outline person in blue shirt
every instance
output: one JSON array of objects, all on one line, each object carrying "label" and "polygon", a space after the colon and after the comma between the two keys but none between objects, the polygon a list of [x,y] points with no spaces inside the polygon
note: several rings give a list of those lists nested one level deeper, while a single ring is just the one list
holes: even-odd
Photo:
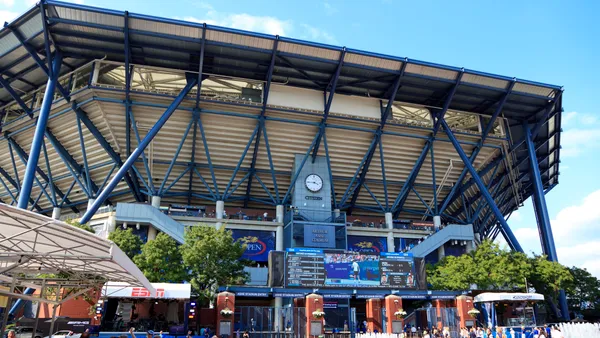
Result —
[{"label": "person in blue shirt", "polygon": [[544,325],[544,329],[546,333],[546,336],[549,338],[551,338],[551,328],[547,326],[549,325],[545,324]]}]

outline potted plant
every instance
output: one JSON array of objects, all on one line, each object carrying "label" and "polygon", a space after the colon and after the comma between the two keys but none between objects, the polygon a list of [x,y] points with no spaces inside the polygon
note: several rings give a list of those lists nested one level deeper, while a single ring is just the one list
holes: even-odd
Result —
[{"label": "potted plant", "polygon": [[325,315],[325,314],[322,309],[318,309],[313,312],[312,313],[312,314],[314,318],[319,319],[323,318]]},{"label": "potted plant", "polygon": [[233,311],[230,309],[226,307],[227,308],[222,309],[220,312],[220,313],[222,316],[227,318],[233,315]]},{"label": "potted plant", "polygon": [[401,308],[399,309],[395,312],[394,311],[394,316],[399,320],[403,318],[403,317],[407,315],[407,313]]},{"label": "potted plant", "polygon": [[481,313],[480,312],[480,311],[475,308],[472,309],[467,312],[472,318],[474,318]]}]

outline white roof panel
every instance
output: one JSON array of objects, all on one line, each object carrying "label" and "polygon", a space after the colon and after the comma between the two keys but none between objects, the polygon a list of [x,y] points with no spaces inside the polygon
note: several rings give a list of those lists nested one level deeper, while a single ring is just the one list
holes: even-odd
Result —
[{"label": "white roof panel", "polygon": [[0,267],[3,279],[17,277],[29,278],[41,273],[56,273],[63,272],[70,275],[69,280],[73,281],[79,279],[84,282],[88,280],[100,280],[126,282],[133,286],[143,286],[154,295],[155,289],[133,262],[112,242],[93,235],[88,232],[39,214],[0,203]]}]

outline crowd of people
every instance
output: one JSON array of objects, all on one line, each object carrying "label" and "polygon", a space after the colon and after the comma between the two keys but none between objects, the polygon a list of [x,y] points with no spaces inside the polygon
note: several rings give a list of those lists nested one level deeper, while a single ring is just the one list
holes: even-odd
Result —
[{"label": "crowd of people", "polygon": [[[509,328],[499,327],[495,329],[478,327],[467,328],[467,327],[460,328],[458,335],[461,338],[564,338],[563,334],[558,326],[552,326],[544,325],[544,327],[536,327],[529,331],[523,327],[515,332],[514,328]],[[437,328],[428,328],[422,329],[418,327],[407,325],[404,329],[403,338],[448,338],[457,336],[447,326],[440,330]]]}]

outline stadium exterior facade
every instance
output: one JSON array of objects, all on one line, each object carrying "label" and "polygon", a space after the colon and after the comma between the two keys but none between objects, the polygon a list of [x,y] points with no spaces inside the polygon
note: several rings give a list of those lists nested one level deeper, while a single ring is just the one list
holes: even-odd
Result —
[{"label": "stadium exterior facade", "polygon": [[[484,238],[494,239],[501,233],[512,249],[523,251],[506,220],[530,196],[533,200],[544,253],[553,261],[557,259],[544,195],[558,184],[562,101],[562,87],[414,60],[262,34],[46,0],[5,26],[0,33],[0,101],[2,118],[0,144],[0,200],[59,218],[80,217],[104,235],[119,226],[135,228],[145,238],[153,238],[159,230],[183,241],[183,226],[203,222],[240,231],[240,235],[272,234],[274,251],[302,245],[295,233],[294,222],[336,226],[335,249],[346,248],[366,238],[381,243],[379,251],[410,251],[439,258],[448,250],[468,251]],[[418,241],[444,225],[447,236]]]}]

